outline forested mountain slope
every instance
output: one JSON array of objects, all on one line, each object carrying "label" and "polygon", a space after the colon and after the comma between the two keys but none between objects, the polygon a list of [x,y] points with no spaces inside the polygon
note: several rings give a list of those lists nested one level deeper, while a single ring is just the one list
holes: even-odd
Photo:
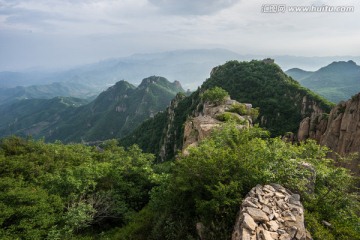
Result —
[{"label": "forested mountain slope", "polygon": [[46,141],[51,141],[60,140],[66,142],[97,141],[121,137],[129,133],[143,121],[151,117],[158,112],[164,110],[168,105],[177,92],[182,92],[183,90],[179,82],[171,83],[164,78],[155,76],[144,79],[140,85],[136,87],[125,81],[120,81],[99,95],[95,100],[88,104],[77,107],[71,103],[64,102],[65,98],[58,98],[47,100],[25,100],[12,104],[1,106],[0,111],[7,116],[0,120],[0,135],[3,136],[14,134],[24,136],[31,135],[36,138],[45,137]]},{"label": "forested mountain slope", "polygon": [[334,62],[314,72],[309,72],[299,69],[291,69],[285,72],[291,76],[298,81],[304,86],[321,95],[330,101],[337,103],[341,101],[345,101],[355,94],[360,91],[360,66],[355,63],[356,62],[350,60],[346,62],[344,61]]},{"label": "forested mountain slope", "polygon": [[257,121],[260,125],[270,131],[273,136],[285,135],[288,132],[296,133],[300,122],[304,118],[316,112],[329,112],[331,108],[332,104],[302,86],[283,72],[278,65],[269,60],[259,61],[254,60],[249,62],[230,61],[213,69],[210,76],[199,89],[187,97],[180,94],[173,100],[167,111],[157,114],[154,118],[147,121],[141,125],[136,130],[121,141],[123,145],[127,146],[135,143],[140,145],[143,150],[155,153],[159,156],[160,152],[163,152],[161,159],[164,160],[174,157],[177,151],[182,148],[184,127],[183,125],[188,117],[191,116],[198,106],[201,100],[200,95],[207,89],[215,87],[221,87],[229,93],[231,98],[242,103],[251,103],[253,107],[260,107],[260,114]]}]

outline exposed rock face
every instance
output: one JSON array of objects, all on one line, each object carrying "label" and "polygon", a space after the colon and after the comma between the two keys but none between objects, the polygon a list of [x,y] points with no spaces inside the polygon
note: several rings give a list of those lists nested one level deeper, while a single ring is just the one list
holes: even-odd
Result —
[{"label": "exposed rock face", "polygon": [[[183,154],[188,154],[187,148],[190,146],[197,146],[198,142],[208,137],[211,133],[213,129],[219,126],[224,122],[218,120],[218,116],[228,111],[233,106],[240,103],[234,100],[228,98],[223,104],[217,105],[206,102],[199,104],[203,104],[202,111],[194,112],[193,117],[190,117],[185,123],[184,127],[183,150],[182,149]],[[242,124],[238,124],[238,128],[244,128],[252,126],[252,120],[250,116],[242,116],[236,113],[227,112]],[[249,104],[244,104],[247,109],[251,109],[253,105]]]},{"label": "exposed rock face", "polygon": [[[167,108],[167,112],[168,118],[167,125],[164,131],[161,141],[160,151],[159,156],[162,162],[166,159],[168,150],[167,147],[169,146],[169,142],[172,141],[171,134],[172,134],[171,130],[174,124],[175,111],[176,107],[177,109],[178,103],[186,96],[178,94],[171,102],[170,106]],[[174,145],[174,151],[176,151],[177,147],[178,146]]]},{"label": "exposed rock face", "polygon": [[305,118],[300,124],[298,135],[298,140],[301,141],[310,138],[317,140],[320,144],[325,145],[342,155],[351,152],[356,152],[360,151],[360,93],[346,102],[341,102],[331,110],[330,114],[315,114],[310,118]]},{"label": "exposed rock face", "polygon": [[[343,156],[350,153],[360,152],[360,93],[346,102],[341,102],[331,110],[330,114],[324,114],[320,112],[309,118],[305,118],[300,124],[298,135],[298,140],[302,141],[308,138],[315,139],[319,144],[328,146],[330,149]],[[351,164],[350,169],[354,170],[360,173],[357,166],[359,161],[358,161]],[[331,157],[336,157],[333,153]]]},{"label": "exposed rock face", "polygon": [[232,240],[300,240],[308,240],[312,239],[310,234],[306,231],[304,223],[304,209],[300,201],[300,195],[291,193],[291,192],[280,185],[276,184],[272,184],[263,186],[258,185],[252,189],[242,203],[237,217],[232,236]]},{"label": "exposed rock face", "polygon": [[[315,101],[308,101],[307,97],[305,96],[304,95],[302,103],[301,114],[304,116],[309,115],[311,116],[306,117],[301,121],[298,133],[298,141],[302,141],[308,138],[314,138],[318,137],[322,134],[326,127],[326,117],[325,119],[326,114],[323,109],[318,106]],[[310,110],[310,114],[306,114],[309,112]]]},{"label": "exposed rock face", "polygon": [[332,109],[329,116],[327,125],[326,130],[323,134],[320,139],[320,144],[327,146],[338,153],[342,155],[352,152],[360,152],[360,92],[351,99],[346,102],[342,102]]}]

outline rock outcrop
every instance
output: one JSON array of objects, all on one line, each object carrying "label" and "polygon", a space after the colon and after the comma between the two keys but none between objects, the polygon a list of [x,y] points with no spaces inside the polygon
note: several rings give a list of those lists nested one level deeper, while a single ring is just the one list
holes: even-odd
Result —
[{"label": "rock outcrop", "polygon": [[342,102],[332,109],[329,115],[326,129],[320,139],[320,144],[327,146],[341,155],[348,153],[355,152],[360,152],[360,92],[351,99],[346,102]]},{"label": "rock outcrop", "polygon": [[173,134],[172,130],[174,126],[175,110],[177,107],[180,101],[185,98],[185,95],[181,94],[177,94],[173,100],[171,101],[170,105],[167,109],[167,114],[168,118],[167,120],[167,124],[164,130],[163,131],[163,135],[161,141],[159,156],[162,162],[163,161],[167,158],[167,155],[169,151],[168,147],[170,147],[174,148],[170,150],[174,152],[177,151],[177,147],[175,144],[172,146],[171,141],[173,141]]},{"label": "rock outcrop", "polygon": [[298,135],[298,140],[301,141],[309,138],[317,140],[320,144],[325,145],[342,155],[351,152],[356,152],[360,151],[360,93],[346,102],[341,102],[331,110],[330,114],[318,112],[311,117],[304,118],[300,124]]},{"label": "rock outcrop", "polygon": [[[341,102],[331,110],[330,114],[318,113],[309,118],[305,118],[300,124],[298,135],[298,140],[302,141],[309,138],[314,139],[320,144],[328,147],[335,152],[330,157],[336,158],[336,153],[344,156],[350,153],[360,153],[360,93],[359,93],[346,102]],[[347,166],[352,170],[360,174],[359,168],[356,166],[359,164],[359,160],[356,161]]]},{"label": "rock outcrop", "polygon": [[[219,126],[224,122],[221,120],[221,116],[225,113],[230,117],[235,120],[238,124],[239,129],[243,128],[247,128],[252,126],[252,120],[251,116],[247,115],[241,115],[237,113],[228,111],[236,105],[242,105],[245,107],[246,111],[251,112],[252,104],[242,104],[234,100],[228,98],[221,104],[213,104],[208,102],[200,103],[202,111],[194,111],[193,116],[188,118],[184,125],[184,129],[183,146],[182,150],[183,154],[188,154],[187,150],[189,146],[195,146],[202,140],[209,136],[213,130],[215,128]],[[199,106],[196,108],[199,109]]]},{"label": "rock outcrop", "polygon": [[324,119],[326,119],[326,114],[322,108],[318,106],[318,104],[314,101],[308,100],[306,96],[304,96],[302,102],[301,113],[303,117],[308,116],[301,121],[298,133],[298,140],[302,141],[308,138],[315,138],[320,136],[324,130],[326,126],[326,122],[324,122]]},{"label": "rock outcrop", "polygon": [[312,240],[310,233],[305,229],[304,220],[304,209],[300,201],[300,195],[294,194],[280,185],[276,184],[272,184],[263,186],[258,185],[252,189],[242,203],[237,217],[232,236],[232,240]]}]

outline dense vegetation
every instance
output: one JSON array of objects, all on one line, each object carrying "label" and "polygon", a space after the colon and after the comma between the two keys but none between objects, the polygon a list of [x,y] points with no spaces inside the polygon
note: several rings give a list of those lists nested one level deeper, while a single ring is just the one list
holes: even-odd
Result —
[{"label": "dense vegetation", "polygon": [[[214,87],[221,87],[230,94],[231,98],[243,103],[250,103],[255,107],[260,107],[260,112],[259,117],[260,125],[270,131],[272,136],[277,136],[282,135],[287,132],[296,132],[302,119],[306,116],[310,115],[312,110],[308,105],[315,103],[326,112],[330,111],[332,104],[307,89],[303,88],[299,83],[290,78],[282,71],[278,65],[253,60],[249,62],[230,61],[223,65],[214,68],[209,79],[206,80],[202,86],[203,89],[208,89]],[[302,105],[304,96],[307,100],[305,107]]]},{"label": "dense vegetation", "polygon": [[164,112],[158,113],[155,117],[144,122],[130,134],[124,138],[120,140],[120,144],[124,146],[130,146],[133,144],[137,144],[143,151],[147,152],[154,153],[158,161],[165,161],[174,158],[178,150],[182,147],[184,130],[184,124],[187,119],[197,108],[201,100],[199,95],[201,91],[197,90],[187,97],[183,94],[178,94],[172,102],[170,107]]},{"label": "dense vegetation", "polygon": [[227,97],[230,97],[227,91],[219,87],[214,87],[203,92],[200,96],[203,101],[215,104],[221,104],[225,101]]},{"label": "dense vegetation", "polygon": [[134,213],[139,211],[147,204],[149,197],[148,193],[152,187],[155,180],[152,167],[153,155],[141,153],[138,147],[133,147],[126,151],[117,145],[116,141],[107,141],[100,147],[87,147],[83,145],[64,145],[58,142],[53,144],[46,144],[42,141],[27,140],[15,137],[2,139],[0,146],[0,239],[70,239],[77,235],[92,235],[116,226],[121,226],[126,224]]},{"label": "dense vegetation", "polygon": [[[172,159],[181,148],[183,139],[184,124],[188,117],[191,117],[194,112],[201,110],[201,96],[208,100],[215,99],[221,99],[228,93],[232,99],[236,100],[242,103],[248,103],[252,104],[254,110],[250,113],[260,125],[261,127],[265,128],[274,136],[284,135],[289,132],[296,133],[300,123],[303,118],[310,116],[313,110],[311,106],[316,105],[325,112],[330,112],[332,104],[307,89],[301,87],[299,83],[286,75],[276,64],[266,63],[262,61],[241,62],[235,61],[230,61],[223,65],[214,68],[209,79],[206,80],[200,88],[187,97],[184,96],[176,98],[166,112],[161,113],[153,119],[151,119],[143,123],[130,134],[119,142],[125,146],[129,146],[133,144],[138,144],[140,148],[145,151],[153,153],[162,161]],[[243,112],[243,107],[239,106],[234,112]],[[207,91],[212,89],[216,89],[213,93]],[[302,103],[305,98],[306,102]],[[154,135],[155,132],[159,134]]]},{"label": "dense vegetation", "polygon": [[[120,142],[124,147],[119,147],[117,140],[108,140],[97,146],[87,146],[80,144],[65,145],[58,141],[48,144],[41,140],[8,137],[0,140],[0,239],[122,239],[126,240],[185,239],[197,239],[196,224],[202,223],[206,239],[229,239],[240,203],[250,189],[258,184],[278,183],[301,195],[305,210],[306,226],[316,240],[360,240],[360,206],[354,179],[347,170],[336,166],[332,160],[326,158],[329,150],[311,141],[295,145],[282,141],[280,137],[270,138],[296,129],[301,118],[310,114],[311,108],[302,111],[303,98],[327,111],[331,105],[284,74],[277,65],[260,61],[242,62],[232,61],[214,69],[210,77],[203,86],[189,96],[182,93],[177,94],[170,107],[147,121]],[[160,78],[153,77],[147,79],[137,88],[123,81],[103,93],[91,104],[79,108],[72,107],[70,99],[60,98],[53,102],[54,106],[66,105],[74,115],[67,123],[58,128],[58,136],[81,138],[85,133],[83,129],[88,127],[94,139],[120,135],[104,133],[104,129],[114,128],[119,129],[120,119],[113,116],[131,107],[134,118],[128,124],[135,124],[141,114],[150,110],[149,105],[137,103],[158,103],[173,94],[179,87]],[[250,112],[244,104],[235,105],[230,112],[251,114],[254,119],[259,114],[258,122],[268,130],[257,127],[240,130],[234,125],[228,112],[223,116],[226,123],[196,147],[190,148],[188,155],[178,155],[178,150],[182,147],[184,122],[195,112],[200,112],[204,100],[216,102],[223,101],[228,94],[239,101],[252,104],[255,108]],[[177,154],[176,161],[153,164],[157,161],[174,159]],[[36,118],[52,117],[41,111]],[[324,226],[323,221],[331,222],[331,227]],[[145,93],[147,96],[132,94],[136,92]],[[311,164],[312,168],[303,167],[305,163]],[[171,85],[175,90],[168,91]],[[152,155],[141,151],[156,153]]]},{"label": "dense vegetation", "polygon": [[[29,140],[13,137],[2,140],[0,146],[0,239],[137,239],[197,239],[196,224],[200,222],[204,225],[207,239],[229,239],[241,200],[254,185],[275,182],[301,194],[306,211],[305,215],[307,226],[315,239],[353,240],[360,239],[359,203],[356,194],[352,191],[353,181],[347,170],[335,167],[332,161],[325,158],[327,149],[311,141],[296,146],[285,142],[278,138],[269,138],[269,133],[257,127],[245,130],[238,130],[231,122],[213,133],[212,137],[203,141],[198,147],[192,148],[188,156],[180,156],[177,161],[153,166],[154,155],[142,153],[137,147],[133,146],[126,150],[116,145],[116,141],[108,141],[100,147],[88,147],[81,145],[46,144],[42,141]],[[311,163],[316,173],[316,179],[312,183],[309,170],[300,166],[304,162]],[[331,228],[324,226],[321,220],[325,220],[333,224]]]},{"label": "dense vegetation", "polygon": [[[324,157],[328,150],[317,145],[312,141],[297,146],[286,143],[277,138],[273,139],[268,138],[268,133],[256,128],[240,131],[230,124],[217,132],[211,138],[206,140],[197,148],[193,148],[189,156],[182,156],[172,165],[171,169],[159,186],[153,189],[152,198],[146,213],[149,222],[144,223],[144,219],[126,227],[119,233],[126,232],[131,225],[130,237],[125,239],[140,239],[137,235],[147,223],[146,227],[152,229],[152,239],[196,239],[196,223],[201,222],[205,227],[206,239],[228,239],[231,233],[240,201],[254,185],[275,182],[280,183],[296,192],[300,192],[306,209],[307,226],[311,231],[315,239],[359,239],[359,219],[355,214],[359,209],[359,205],[354,195],[350,193],[352,182],[347,170],[334,167],[332,162]],[[316,179],[313,193],[309,193],[309,170],[300,167],[302,162],[308,162],[312,164],[316,172]],[[326,229],[321,223],[322,219],[333,223],[333,229]]]},{"label": "dense vegetation", "polygon": [[355,62],[351,61],[345,62],[341,61],[339,62],[334,62],[314,72],[310,72],[299,69],[291,69],[285,72],[298,81],[304,86],[324,97],[330,101],[336,103],[350,99],[354,95],[360,91],[360,67]]}]

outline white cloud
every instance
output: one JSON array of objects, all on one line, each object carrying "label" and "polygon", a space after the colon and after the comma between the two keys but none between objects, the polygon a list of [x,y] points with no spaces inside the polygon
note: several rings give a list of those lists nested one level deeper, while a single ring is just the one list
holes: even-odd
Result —
[{"label": "white cloud", "polygon": [[197,1],[191,0],[149,0],[149,2],[153,4],[159,8],[162,12],[170,14],[187,15],[206,15],[215,13],[232,6],[240,1],[238,0],[195,0]]},{"label": "white cloud", "polygon": [[269,14],[261,13],[261,6],[270,1],[204,0],[91,0],[0,0],[0,53],[0,71],[4,64],[21,65],[26,63],[20,59],[31,59],[31,55],[36,57],[36,64],[52,64],[68,62],[70,64],[93,61],[103,58],[120,56],[138,52],[152,52],[186,48],[202,48],[221,47],[247,54],[340,55],[360,55],[360,20],[360,2],[355,0],[311,1],[307,0],[300,3],[288,0],[278,0],[273,3],[303,5],[320,4],[324,3],[334,5],[355,5],[355,13],[287,13]]}]

